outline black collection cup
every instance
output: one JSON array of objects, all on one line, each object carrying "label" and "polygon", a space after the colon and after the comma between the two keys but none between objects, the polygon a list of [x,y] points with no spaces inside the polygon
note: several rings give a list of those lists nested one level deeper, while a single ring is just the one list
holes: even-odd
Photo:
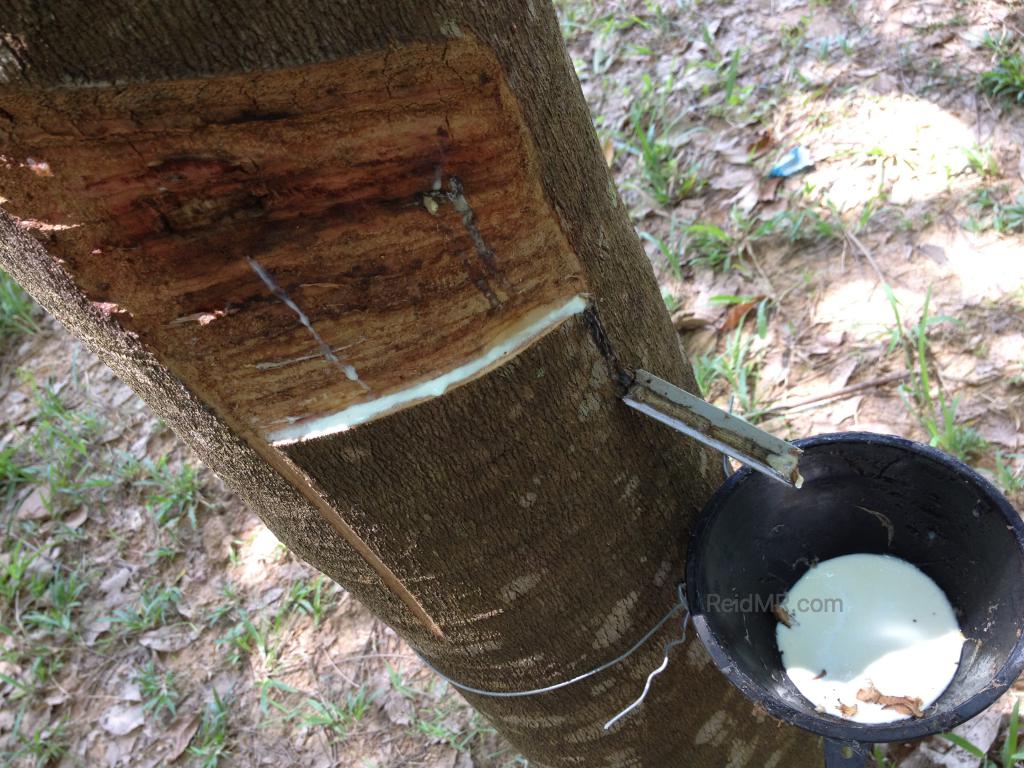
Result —
[{"label": "black collection cup", "polygon": [[[1013,683],[1024,667],[1024,525],[1014,508],[988,481],[962,463],[933,448],[893,436],[868,433],[818,435],[795,443],[804,451],[799,464],[805,483],[800,491],[745,468],[730,477],[706,505],[695,528],[687,557],[686,593],[695,627],[716,665],[740,691],[777,718],[825,737],[827,768],[866,764],[867,744],[912,739],[947,731],[983,711]],[[784,594],[817,562],[853,553],[888,554],[914,564],[942,589],[952,605],[966,640],[957,672],[944,693],[924,711],[924,717],[881,724],[861,724],[816,711],[787,678],[776,642],[776,618],[767,606]]]}]

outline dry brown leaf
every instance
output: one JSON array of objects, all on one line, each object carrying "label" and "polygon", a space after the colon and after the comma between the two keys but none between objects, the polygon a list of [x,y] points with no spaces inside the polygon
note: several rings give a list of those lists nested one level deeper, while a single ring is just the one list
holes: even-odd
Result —
[{"label": "dry brown leaf", "polygon": [[203,523],[203,530],[202,543],[204,551],[209,559],[215,562],[220,562],[228,559],[230,555],[231,543],[232,539],[227,523],[221,515],[212,515]]},{"label": "dry brown leaf", "polygon": [[943,247],[933,244],[925,243],[918,245],[918,250],[923,254],[931,259],[938,264],[947,264],[949,260]]},{"label": "dry brown leaf", "polygon": [[774,142],[774,137],[770,130],[764,130],[759,133],[754,141],[747,145],[747,150],[748,156],[752,159],[756,158],[762,155],[770,149]]},{"label": "dry brown leaf", "polygon": [[767,179],[760,180],[758,188],[758,202],[772,202],[776,200],[778,191],[784,180],[783,178],[776,177]]},{"label": "dry brown leaf", "polygon": [[82,633],[82,641],[86,647],[93,647],[100,636],[110,630],[110,616],[101,616],[92,619],[86,624]]},{"label": "dry brown leaf", "polygon": [[729,163],[736,165],[743,166],[749,165],[750,160],[748,143],[744,134],[730,134],[719,138],[711,148],[712,151],[716,153]]},{"label": "dry brown leaf", "polygon": [[178,624],[159,628],[145,633],[139,637],[139,643],[144,646],[160,652],[174,652],[182,650],[191,644],[198,637],[199,633],[192,625]]},{"label": "dry brown leaf", "polygon": [[865,397],[858,395],[839,400],[832,408],[830,418],[834,426],[837,426],[848,420],[856,418],[861,404]]},{"label": "dry brown leaf", "polygon": [[1022,437],[1020,430],[1011,423],[1004,412],[998,412],[986,419],[978,426],[978,431],[988,442],[1004,446],[1014,451],[1021,445]]},{"label": "dry brown leaf", "polygon": [[50,514],[46,507],[42,489],[36,486],[32,491],[25,499],[18,509],[17,516],[18,520],[39,520],[47,518]]},{"label": "dry brown leaf", "polygon": [[59,690],[58,691],[48,694],[44,700],[47,705],[52,707],[61,705],[69,699],[70,695],[67,691]]},{"label": "dry brown leaf", "polygon": [[731,165],[724,169],[722,173],[712,179],[711,186],[713,189],[729,191],[743,188],[752,183],[757,184],[758,180],[756,172],[751,168],[747,166],[741,166]]},{"label": "dry brown leaf", "polygon": [[791,615],[781,603],[775,603],[772,610],[773,614],[778,621],[788,628],[792,628],[793,624],[793,619]]},{"label": "dry brown leaf", "polygon": [[400,693],[390,689],[383,699],[382,708],[391,722],[397,726],[403,726],[411,724],[415,719],[416,711],[411,701]]},{"label": "dry brown leaf", "polygon": [[198,728],[200,721],[199,715],[195,714],[190,717],[186,717],[171,729],[170,734],[170,745],[169,752],[162,757],[165,763],[171,763],[179,757],[187,748]]},{"label": "dry brown leaf", "polygon": [[759,303],[766,298],[764,295],[754,296],[751,300],[731,305],[729,310],[721,327],[722,332],[728,332],[735,329],[744,319],[752,309],[756,308]]},{"label": "dry brown leaf", "polygon": [[109,768],[113,768],[117,766],[128,765],[135,750],[140,734],[134,731],[125,735],[106,739],[102,742],[105,747],[105,765]]},{"label": "dry brown leaf", "polygon": [[957,36],[954,30],[948,28],[939,30],[925,37],[922,43],[923,47],[928,48],[935,47],[943,45]]},{"label": "dry brown leaf", "polygon": [[698,315],[690,310],[677,310],[671,317],[674,328],[679,332],[689,331],[705,327],[712,324],[712,318]]},{"label": "dry brown leaf", "polygon": [[100,726],[109,733],[116,736],[123,736],[143,725],[145,721],[143,706],[139,704],[118,704],[107,710],[100,719]]},{"label": "dry brown leaf", "polygon": [[611,167],[614,161],[615,151],[614,143],[612,137],[607,137],[603,145],[603,152],[604,158],[608,167]]},{"label": "dry brown leaf", "polygon": [[840,702],[838,707],[841,715],[845,717],[852,717],[856,715],[858,710],[858,705],[856,704],[848,705],[844,703]]},{"label": "dry brown leaf", "polygon": [[759,199],[760,182],[757,178],[744,185],[727,203],[748,215],[757,206]]},{"label": "dry brown leaf", "polygon": [[98,585],[101,592],[108,594],[121,591],[127,584],[133,571],[127,567],[120,567],[105,577]]},{"label": "dry brown leaf", "polygon": [[890,709],[915,718],[925,717],[922,708],[923,702],[919,697],[897,696],[885,695],[878,691],[872,683],[857,691],[857,699],[862,702],[879,704],[885,709]]},{"label": "dry brown leaf", "polygon": [[833,368],[829,380],[828,391],[833,391],[841,389],[847,386],[851,377],[855,371],[859,362],[856,357],[852,356],[844,359]]}]

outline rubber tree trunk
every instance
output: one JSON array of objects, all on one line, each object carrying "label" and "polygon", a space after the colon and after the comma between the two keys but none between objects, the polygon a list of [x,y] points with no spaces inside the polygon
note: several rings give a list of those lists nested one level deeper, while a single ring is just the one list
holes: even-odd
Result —
[{"label": "rubber tree trunk", "polygon": [[[116,0],[36,2],[7,0],[0,15],[0,193],[5,197],[0,264],[106,361],[297,554],[345,586],[448,676],[482,689],[519,690],[551,684],[593,668],[628,648],[672,605],[691,521],[721,477],[717,456],[620,405],[621,384],[637,366],[694,388],[647,261],[609,177],[550,4],[541,0],[289,2]],[[819,745],[796,731],[757,719],[693,640],[677,652],[640,711],[605,733],[601,725],[636,696],[678,627],[671,625],[627,662],[572,688],[530,698],[467,698],[535,764],[551,766],[801,766],[816,763]]]}]

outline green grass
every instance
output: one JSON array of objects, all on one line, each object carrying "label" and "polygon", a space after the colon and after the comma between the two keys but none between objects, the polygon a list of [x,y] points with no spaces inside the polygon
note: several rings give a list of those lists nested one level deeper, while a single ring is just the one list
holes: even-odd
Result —
[{"label": "green grass", "polygon": [[718,225],[708,222],[695,222],[685,228],[685,251],[689,259],[694,263],[716,271],[727,272],[739,263],[740,255],[737,238],[730,232]]},{"label": "green grass", "polygon": [[795,51],[804,47],[808,29],[813,17],[809,14],[805,14],[795,23],[790,25],[783,24],[780,29],[780,44],[785,50]]},{"label": "green grass", "polygon": [[[1015,768],[1024,758],[1024,751],[1021,752],[1019,700],[1014,702],[1010,716],[1005,738],[998,748],[998,753],[994,760],[984,750],[958,734],[952,733],[939,734],[941,737],[964,750],[978,761],[977,768]],[[875,745],[872,754],[872,763],[875,768],[899,768],[898,764],[885,756],[881,745]]]},{"label": "green grass", "polygon": [[[267,678],[260,683],[260,711],[263,716],[303,727],[321,729],[329,741],[342,741],[359,735],[359,725],[376,705],[376,694],[366,685],[356,686],[328,697],[313,695],[277,679]],[[400,671],[387,663],[387,671],[391,690],[411,703],[409,728],[421,740],[425,739],[430,743],[443,743],[456,750],[466,753],[484,734],[495,733],[479,715],[467,711],[459,698],[452,694],[447,684],[433,680],[421,689],[407,682]],[[526,765],[522,758],[510,755],[497,763],[508,768]],[[490,759],[499,758],[509,750],[503,749],[486,756]]]},{"label": "green grass", "polygon": [[980,456],[989,447],[984,438],[973,428],[958,421],[957,413],[960,400],[959,397],[947,398],[943,392],[939,389],[936,399],[930,404],[935,413],[925,410],[920,417],[922,425],[929,434],[930,444],[964,461],[969,461]]},{"label": "green grass", "polygon": [[902,349],[906,365],[911,374],[910,383],[901,385],[900,389],[905,405],[928,434],[930,444],[964,461],[969,461],[980,456],[987,447],[987,443],[977,431],[958,418],[959,397],[949,396],[939,387],[933,387],[928,334],[934,325],[956,321],[955,317],[930,315],[931,289],[927,293],[921,316],[914,325],[905,328],[899,310],[899,302],[887,284],[885,288],[896,323],[890,331],[889,350]]},{"label": "green grass", "polygon": [[0,496],[2,500],[0,510],[6,510],[8,517],[4,527],[5,531],[9,532],[14,510],[14,503],[20,489],[36,480],[36,473],[31,466],[25,463],[24,451],[15,445],[9,445],[0,450]]},{"label": "green grass", "polygon": [[16,598],[24,593],[30,601],[41,596],[47,587],[46,579],[41,573],[30,569],[31,564],[39,555],[39,551],[20,539],[13,539],[11,548],[6,550],[4,559],[0,563],[0,599],[4,600],[0,608],[0,624],[5,624],[8,619],[8,611],[13,611]]},{"label": "green grass", "polygon": [[1000,57],[992,68],[981,74],[981,84],[982,90],[991,95],[1019,105],[1024,103],[1024,56],[1020,53],[1012,53]]},{"label": "green grass", "polygon": [[[752,422],[761,417],[765,411],[758,388],[760,356],[753,352],[754,337],[744,332],[744,324],[742,320],[727,338],[724,352],[720,354],[695,356],[691,361],[697,383],[702,395],[706,396],[716,381],[722,381],[727,387],[729,394],[734,397],[739,414]],[[756,308],[757,322],[757,335],[763,339],[767,331],[767,314],[768,300],[762,300]],[[742,301],[750,297],[717,297],[729,303],[737,303],[731,300]]]},{"label": "green grass", "polygon": [[230,755],[228,730],[229,722],[229,709],[214,688],[213,698],[203,714],[199,728],[188,749],[188,755],[193,758],[191,764],[200,768],[217,768],[226,757]]},{"label": "green grass", "polygon": [[386,662],[386,668],[391,688],[398,693],[404,698],[409,699],[414,699],[419,693],[416,689],[406,683],[404,678],[400,671],[390,664],[390,662]]},{"label": "green grass", "polygon": [[285,633],[297,616],[305,615],[312,619],[314,626],[319,626],[340,590],[337,584],[325,577],[320,576],[308,581],[304,580],[294,582],[276,610],[267,609],[257,614],[248,611],[233,584],[227,582],[220,588],[224,600],[209,611],[205,618],[206,626],[213,627],[226,624],[226,628],[215,641],[215,645],[222,650],[228,663],[235,666],[251,656],[257,658],[267,674],[273,671],[280,657]]},{"label": "green grass", "polygon": [[39,608],[22,614],[21,620],[27,628],[39,629],[60,640],[67,640],[75,636],[75,626],[74,615],[82,603],[80,598],[86,587],[85,583],[76,571],[66,571],[58,567],[44,592],[35,599],[41,604]]},{"label": "green grass", "polygon": [[[180,521],[187,519],[192,529],[198,528],[198,510],[212,506],[204,494],[201,469],[187,464],[179,468],[172,466],[165,456],[155,461],[137,459],[129,454],[96,447],[108,423],[89,407],[74,406],[49,382],[40,383],[23,373],[21,378],[30,385],[35,411],[27,434],[19,442],[0,449],[0,488],[8,515],[4,529],[9,530],[18,499],[28,497],[23,488],[32,483],[41,487],[43,504],[52,517],[59,519],[75,509],[101,506],[119,494],[138,491],[157,525],[158,539],[155,560],[178,555],[176,530]],[[169,542],[163,535],[164,531],[172,534]]]},{"label": "green grass", "polygon": [[882,745],[873,745],[872,756],[874,768],[898,768],[895,762],[891,761],[884,755]]},{"label": "green grass", "polygon": [[324,615],[325,611],[333,603],[334,597],[339,593],[340,588],[336,583],[324,576],[319,576],[311,581],[298,581],[292,584],[286,598],[285,611],[295,611],[308,615],[313,619],[314,627],[318,627]]},{"label": "green grass", "polygon": [[31,457],[21,462],[33,465],[32,480],[45,488],[44,504],[51,513],[57,516],[74,509],[93,498],[97,491],[105,491],[112,484],[104,473],[95,446],[106,425],[91,409],[70,407],[50,383],[41,385],[30,380],[36,411],[28,437],[23,447]]},{"label": "green grass", "polygon": [[39,329],[36,319],[39,310],[32,300],[9,275],[0,270],[0,350],[5,349],[9,342],[20,335],[32,333]]},{"label": "green grass", "polygon": [[49,685],[65,664],[68,648],[63,644],[52,645],[28,638],[23,635],[18,638],[22,645],[13,649],[0,653],[0,660],[10,663],[22,670],[23,674],[18,678],[0,672],[0,680],[13,686],[15,690],[10,694],[10,702],[21,701],[23,706],[38,698],[45,687]]},{"label": "green grass", "polygon": [[712,366],[712,360],[714,356],[707,354],[701,354],[690,357],[690,362],[693,370],[699,393],[706,399],[708,397],[711,387],[718,377]]},{"label": "green grass", "polygon": [[661,205],[669,206],[700,193],[708,184],[703,168],[699,164],[685,162],[678,147],[672,138],[677,123],[669,115],[670,109],[668,98],[672,91],[672,79],[658,85],[645,73],[638,94],[629,109],[629,137],[624,141],[618,142],[618,146],[637,158],[644,189]]},{"label": "green grass", "polygon": [[75,571],[67,571],[61,566],[52,567],[35,563],[43,552],[24,539],[11,536],[5,540],[3,556],[0,560],[0,635],[14,638],[14,644],[0,652],[0,661],[12,664],[11,674],[0,674],[0,679],[14,687],[8,702],[22,701],[22,705],[34,700],[63,665],[71,642],[76,636],[76,622],[86,581]]},{"label": "green grass", "polygon": [[942,737],[963,749],[979,760],[979,768],[1012,768],[1024,759],[1024,751],[1018,751],[1020,744],[1020,718],[1019,711],[1020,701],[1016,700],[1014,704],[1009,720],[1006,738],[1000,748],[997,759],[991,759],[985,751],[968,740],[956,734],[950,733],[942,734]]},{"label": "green grass", "polygon": [[1011,461],[1022,458],[1022,454],[1007,456],[998,450],[994,456],[995,466],[995,476],[996,482],[1004,492],[1012,495],[1024,492],[1024,466],[1015,468]]},{"label": "green grass", "polygon": [[268,671],[273,669],[277,659],[277,647],[272,643],[270,634],[262,623],[254,622],[245,609],[238,606],[234,615],[234,622],[223,635],[217,638],[215,644],[225,650],[228,663],[235,666],[248,657],[255,655],[261,660]]},{"label": "green grass", "polygon": [[625,15],[616,9],[598,14],[599,9],[591,0],[554,0],[563,36],[569,43],[582,34],[589,34],[606,37],[615,32],[624,31],[634,26],[650,27],[648,23],[638,15]]},{"label": "green grass", "polygon": [[972,214],[965,223],[965,228],[974,232],[995,231],[1002,234],[1024,232],[1024,193],[1015,199],[1008,199],[1005,193],[1005,188],[983,188],[975,191],[967,205]]},{"label": "green grass", "polygon": [[[798,207],[777,213],[770,221],[770,225],[763,230],[763,236],[777,233],[785,238],[790,244],[803,243],[815,243],[842,238],[844,231],[844,224],[837,214],[829,210],[823,214],[811,207]],[[857,226],[859,230],[865,227],[872,209],[866,205]]]},{"label": "green grass", "polygon": [[176,526],[182,518],[186,518],[193,530],[198,527],[197,512],[200,507],[209,507],[210,504],[203,494],[201,473],[197,467],[186,464],[178,469],[171,467],[165,456],[154,462],[147,461],[142,463],[142,478],[136,481],[136,485],[144,491],[146,505],[158,526],[164,528]]},{"label": "green grass", "polygon": [[158,671],[153,661],[149,661],[146,666],[135,679],[142,697],[144,712],[153,716],[157,721],[166,720],[175,716],[180,695],[175,685],[174,675],[172,670]]},{"label": "green grass", "polygon": [[429,707],[419,714],[414,722],[415,729],[432,741],[442,743],[459,752],[466,752],[477,739],[485,734],[494,732],[477,712],[472,712],[466,727],[457,727],[453,719],[453,702],[449,699],[436,706]]},{"label": "green grass", "polygon": [[135,607],[131,609],[122,608],[115,611],[111,619],[111,625],[129,634],[139,634],[167,624],[175,617],[182,594],[180,588],[158,585],[145,588],[139,598]]},{"label": "green grass", "polygon": [[369,711],[374,699],[364,684],[353,691],[346,692],[339,703],[330,702],[314,698],[307,699],[303,711],[296,717],[303,727],[322,728],[335,738],[341,740],[347,739],[352,728],[360,722]]},{"label": "green grass", "polygon": [[[717,80],[711,90],[716,89],[723,94],[722,103],[711,105],[708,110],[709,115],[730,121],[741,122],[760,120],[760,114],[748,114],[747,105],[755,86],[740,84],[739,77],[744,50],[737,48],[727,57],[722,56],[715,61],[710,59],[704,63],[717,74]],[[765,104],[761,104],[762,109],[768,107],[767,100],[764,100]]]},{"label": "green grass", "polygon": [[[282,721],[299,723],[302,727],[323,729],[332,740],[344,741],[370,711],[376,697],[365,684],[336,697],[338,701],[328,701],[311,695],[281,681],[267,678],[261,683],[260,710],[265,716],[272,708],[278,712]],[[297,694],[303,697],[295,707],[273,697],[274,690],[284,694]]]},{"label": "green grass", "polygon": [[[746,258],[757,245],[781,240],[791,245],[810,245],[842,238],[845,230],[845,224],[835,211],[827,207],[820,210],[806,205],[800,205],[765,219],[749,216],[736,206],[731,209],[728,222],[722,225],[706,221],[696,221],[683,228],[681,239],[685,261],[717,271],[726,272],[732,269],[743,271]],[[866,206],[857,228],[863,228],[875,210]]]},{"label": "green grass", "polygon": [[680,306],[680,301],[671,292],[668,288],[663,287],[661,291],[662,298],[666,309],[669,313],[675,312]]},{"label": "green grass", "polygon": [[712,370],[728,384],[730,393],[736,397],[739,412],[749,418],[755,417],[759,409],[760,401],[760,394],[757,389],[759,374],[759,364],[753,358],[751,352],[753,339],[744,333],[741,323],[727,341],[725,353],[712,360]]},{"label": "green grass", "polygon": [[12,730],[15,735],[13,752],[9,753],[0,753],[0,758],[5,758],[4,765],[32,765],[36,768],[46,768],[52,765],[56,765],[69,749],[68,720],[64,718],[38,727],[28,734],[21,731],[22,713],[18,713]]},{"label": "green grass", "polygon": [[241,598],[234,583],[229,580],[225,580],[220,587],[220,591],[223,601],[212,606],[207,612],[204,620],[208,627],[212,627],[219,623],[223,620],[232,616],[242,605]]},{"label": "green grass", "polygon": [[963,149],[964,154],[968,162],[970,168],[978,175],[984,177],[999,177],[1002,173],[997,159],[991,148],[981,146],[976,144],[972,147]]},{"label": "green grass", "polygon": [[641,231],[638,236],[654,245],[674,278],[681,281],[683,277],[683,268],[686,264],[683,260],[683,253],[685,249],[684,237],[674,216],[670,221],[668,236],[664,238],[659,238],[647,232]]},{"label": "green grass", "polygon": [[317,598],[303,587],[293,588],[280,609],[270,615],[251,614],[246,608],[232,585],[228,583],[221,589],[226,600],[211,611],[207,618],[207,626],[213,626],[227,620],[230,626],[215,640],[215,645],[222,649],[229,664],[236,665],[250,657],[257,658],[267,673],[272,672],[279,658],[281,647],[279,636],[296,613],[306,613],[307,606],[314,614],[318,608],[313,604]]}]

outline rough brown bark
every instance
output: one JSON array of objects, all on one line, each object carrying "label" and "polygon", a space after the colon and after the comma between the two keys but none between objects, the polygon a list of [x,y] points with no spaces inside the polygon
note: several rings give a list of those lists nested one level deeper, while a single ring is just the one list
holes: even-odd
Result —
[{"label": "rough brown bark", "polygon": [[[69,2],[4,2],[0,63],[0,150],[8,162],[0,177],[6,209],[21,220],[0,219],[0,264],[111,365],[298,554],[347,587],[449,676],[478,687],[506,690],[544,686],[599,665],[631,645],[672,604],[690,522],[720,478],[716,456],[621,406],[619,376],[638,366],[693,387],[648,264],[609,177],[548,2],[314,2],[299,8],[283,2]],[[812,764],[817,747],[811,738],[752,719],[750,706],[719,676],[695,641],[678,653],[641,710],[607,734],[600,725],[635,696],[673,629],[668,629],[626,663],[594,679],[555,694],[519,699],[468,698],[534,762],[554,766],[787,766]],[[336,434],[272,447],[274,419],[323,415],[470,361],[520,321],[575,293],[588,295],[591,307],[536,338],[514,358],[439,396]],[[254,378],[253,364],[317,347],[245,259],[255,258],[305,310],[329,345],[361,331],[371,342],[353,361],[370,393],[316,355],[280,373]],[[447,189],[458,178],[474,211],[473,228],[452,198],[437,195],[438,212],[423,198]],[[373,135],[345,143],[366,124]]]}]

